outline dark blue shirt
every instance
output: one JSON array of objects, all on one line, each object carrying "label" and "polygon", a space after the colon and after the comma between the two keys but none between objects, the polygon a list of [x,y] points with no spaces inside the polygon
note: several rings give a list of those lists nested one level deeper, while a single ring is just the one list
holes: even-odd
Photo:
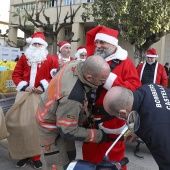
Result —
[{"label": "dark blue shirt", "polygon": [[139,129],[136,133],[146,144],[151,153],[156,161],[160,169],[161,170],[170,170],[170,90],[160,85],[152,84],[147,84],[142,86],[138,89],[139,90],[133,91],[134,97],[133,110],[137,111],[139,113],[140,117],[140,125]]}]

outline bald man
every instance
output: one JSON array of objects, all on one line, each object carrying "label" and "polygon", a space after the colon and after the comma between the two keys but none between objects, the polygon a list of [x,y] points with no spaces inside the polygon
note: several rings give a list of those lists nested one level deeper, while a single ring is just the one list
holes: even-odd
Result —
[{"label": "bald man", "polygon": [[145,143],[158,165],[160,170],[170,170],[170,157],[169,159],[170,151],[170,94],[170,90],[166,88],[161,85],[153,84],[148,84],[141,86],[138,90],[132,91],[125,88],[119,87],[117,86],[110,89],[107,93],[104,99],[104,108],[110,115],[114,115],[121,119],[126,119],[131,111],[134,110],[138,112],[140,117],[140,126],[136,134],[131,133],[126,137],[127,141],[134,141],[136,137],[140,137]]},{"label": "bald man", "polygon": [[42,94],[36,116],[38,126],[41,137],[41,144],[44,152],[44,156],[46,161],[49,168],[53,165],[57,165],[57,169],[62,170],[66,168],[69,161],[68,155],[66,151],[66,140],[74,140],[85,142],[93,142],[98,143],[107,140],[107,136],[102,130],[92,129],[88,129],[81,126],[84,120],[88,118],[84,111],[87,106],[87,100],[86,93],[93,89],[96,90],[98,86],[104,84],[110,73],[110,68],[106,61],[102,57],[98,56],[91,56],[84,62],[74,60],[70,62],[65,64],[62,68],[54,77],[51,81],[47,89],[44,94]]}]

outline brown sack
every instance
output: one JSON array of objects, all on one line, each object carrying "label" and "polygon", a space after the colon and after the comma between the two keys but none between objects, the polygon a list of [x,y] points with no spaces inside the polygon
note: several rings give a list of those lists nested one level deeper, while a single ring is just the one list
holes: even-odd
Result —
[{"label": "brown sack", "polygon": [[7,129],[10,135],[7,139],[9,144],[9,148],[10,154],[13,159],[22,159],[30,157],[41,154],[42,150],[40,146],[40,142],[37,125],[36,124],[35,115],[39,101],[40,97],[40,94],[25,92],[19,92],[16,97],[15,103],[13,105],[7,113],[6,116],[6,123]]},{"label": "brown sack", "polygon": [[0,106],[0,140],[1,140],[7,137],[8,135],[9,137],[9,132],[8,134],[6,127],[4,114],[2,109]]}]

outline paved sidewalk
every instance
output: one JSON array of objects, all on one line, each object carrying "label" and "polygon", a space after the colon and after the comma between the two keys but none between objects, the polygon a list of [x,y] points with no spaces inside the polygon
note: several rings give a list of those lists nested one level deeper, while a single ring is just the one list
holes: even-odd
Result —
[{"label": "paved sidewalk", "polygon": [[[146,147],[145,144],[141,144],[140,149],[139,155],[142,156],[144,156],[144,159],[139,158],[135,156],[134,157],[133,151],[135,147],[136,144],[126,143],[126,157],[130,158],[129,159],[129,163],[127,164],[128,170],[158,170],[158,166],[157,165],[153,159],[150,153]],[[3,140],[1,141],[0,142],[0,170],[34,170],[33,165],[30,161],[25,167],[22,168],[19,168],[15,167],[17,161],[10,158],[8,151],[8,145],[7,140]],[[45,165],[45,163],[43,157],[41,158],[44,165]],[[42,168],[42,170],[45,170],[45,168]]]}]

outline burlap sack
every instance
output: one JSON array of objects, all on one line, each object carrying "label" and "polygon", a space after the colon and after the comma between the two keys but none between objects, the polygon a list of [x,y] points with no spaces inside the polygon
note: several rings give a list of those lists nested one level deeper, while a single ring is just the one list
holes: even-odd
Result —
[{"label": "burlap sack", "polygon": [[38,131],[36,123],[35,116],[36,110],[39,102],[40,96],[40,94],[24,92],[19,92],[16,97],[16,100],[14,104],[7,113],[6,116],[6,123],[7,129],[10,135],[7,139],[9,144],[9,150],[10,154],[13,159],[22,159],[34,156],[42,153],[42,150],[40,146],[40,140]]},{"label": "burlap sack", "polygon": [[2,109],[0,106],[0,140],[1,140],[7,137],[8,135],[9,137],[9,132],[8,134],[6,127],[4,114]]}]

